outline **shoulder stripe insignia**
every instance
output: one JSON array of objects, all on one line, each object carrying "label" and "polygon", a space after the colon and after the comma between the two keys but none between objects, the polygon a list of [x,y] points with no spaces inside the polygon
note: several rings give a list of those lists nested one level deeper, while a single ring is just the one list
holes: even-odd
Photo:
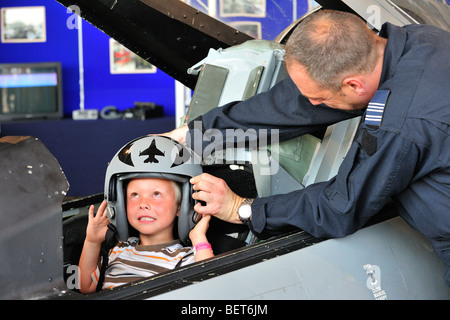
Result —
[{"label": "shoulder stripe insignia", "polygon": [[364,123],[368,125],[380,126],[383,116],[385,105],[390,92],[389,90],[378,90],[372,99],[369,103],[365,114]]}]

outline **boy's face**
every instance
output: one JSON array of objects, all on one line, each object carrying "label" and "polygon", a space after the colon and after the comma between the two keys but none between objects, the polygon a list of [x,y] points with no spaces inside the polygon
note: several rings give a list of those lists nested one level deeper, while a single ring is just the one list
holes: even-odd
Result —
[{"label": "boy's face", "polygon": [[139,178],[129,182],[127,189],[127,217],[130,225],[140,233],[141,242],[143,245],[169,242],[173,240],[172,232],[174,220],[179,212],[179,207],[176,201],[176,196],[174,188],[170,180],[154,178]]}]

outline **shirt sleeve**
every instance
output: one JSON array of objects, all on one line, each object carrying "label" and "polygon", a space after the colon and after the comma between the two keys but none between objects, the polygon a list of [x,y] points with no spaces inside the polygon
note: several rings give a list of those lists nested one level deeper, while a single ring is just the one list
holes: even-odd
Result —
[{"label": "shirt sleeve", "polygon": [[389,197],[398,193],[408,186],[415,169],[420,152],[412,142],[402,138],[396,133],[375,129],[370,129],[366,126],[362,126],[361,133],[351,147],[336,176],[328,181],[310,185],[304,189],[287,194],[255,199],[252,206],[252,218],[250,226],[253,232],[262,238],[299,228],[318,238],[343,237],[356,231],[361,227],[385,205]]},{"label": "shirt sleeve", "polygon": [[98,267],[98,265],[96,269],[91,275],[91,278],[93,281],[95,285],[97,285],[99,281],[100,275],[100,271]]},{"label": "shirt sleeve", "polygon": [[273,141],[271,137],[272,129],[276,129],[277,139],[283,141],[322,129],[331,124],[360,115],[363,112],[350,112],[331,108],[324,105],[313,106],[300,92],[290,78],[286,78],[269,90],[244,101],[233,102],[213,109],[203,115],[189,122],[188,127],[190,128],[186,141],[192,148],[198,145],[197,139],[202,139],[203,150],[211,141],[203,136],[206,130],[213,128],[221,133],[225,138],[227,129],[241,129],[247,133],[251,130],[255,130],[255,135],[246,134],[245,139],[258,139],[259,129],[265,129],[269,131],[264,133],[264,138]]}]

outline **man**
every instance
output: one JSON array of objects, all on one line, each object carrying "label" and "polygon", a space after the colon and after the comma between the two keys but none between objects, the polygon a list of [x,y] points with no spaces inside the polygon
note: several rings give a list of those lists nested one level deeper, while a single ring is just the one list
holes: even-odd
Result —
[{"label": "man", "polygon": [[[295,228],[300,228],[317,237],[342,237],[358,230],[392,198],[401,217],[431,240],[436,253],[446,265],[446,283],[450,286],[450,108],[450,92],[448,84],[450,76],[450,33],[431,26],[415,25],[400,27],[385,23],[377,36],[356,16],[343,12],[323,10],[309,16],[296,28],[286,45],[285,63],[290,79],[283,80],[271,90],[246,101],[216,108],[196,120],[201,121],[204,129],[213,128],[279,128],[281,141],[310,132],[322,126],[365,113],[359,132],[336,176],[329,181],[313,184],[302,190],[283,195],[245,200],[233,193],[222,180],[206,174],[191,178],[196,192],[192,197],[206,202],[206,206],[196,205],[196,211],[203,214],[211,214],[226,221],[237,223],[246,222],[255,234],[261,236],[271,235]],[[174,138],[182,140],[188,129],[182,127],[170,133]],[[380,108],[368,106],[369,102],[380,102]],[[251,201],[251,210],[244,212]]]}]

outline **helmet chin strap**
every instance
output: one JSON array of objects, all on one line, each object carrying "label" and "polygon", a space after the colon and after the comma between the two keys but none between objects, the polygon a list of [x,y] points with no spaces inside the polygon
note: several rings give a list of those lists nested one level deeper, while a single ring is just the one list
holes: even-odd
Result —
[{"label": "helmet chin strap", "polygon": [[109,221],[116,227],[117,231],[117,235],[119,240],[124,241],[128,240],[129,237],[128,222],[126,211],[126,200],[123,192],[119,192],[124,189],[123,184],[126,179],[118,178],[117,181],[117,194],[116,205],[115,207],[111,206],[108,210],[114,210],[114,215],[113,220]]},{"label": "helmet chin strap", "polygon": [[[183,197],[180,206],[180,212],[178,220],[178,235],[181,242],[185,245],[190,245],[189,233],[195,225],[194,216],[195,218],[195,211],[191,208],[194,207],[190,204],[194,201],[191,197]],[[191,191],[192,185],[187,181],[182,184],[182,194],[184,195],[191,194],[192,189]]]}]

